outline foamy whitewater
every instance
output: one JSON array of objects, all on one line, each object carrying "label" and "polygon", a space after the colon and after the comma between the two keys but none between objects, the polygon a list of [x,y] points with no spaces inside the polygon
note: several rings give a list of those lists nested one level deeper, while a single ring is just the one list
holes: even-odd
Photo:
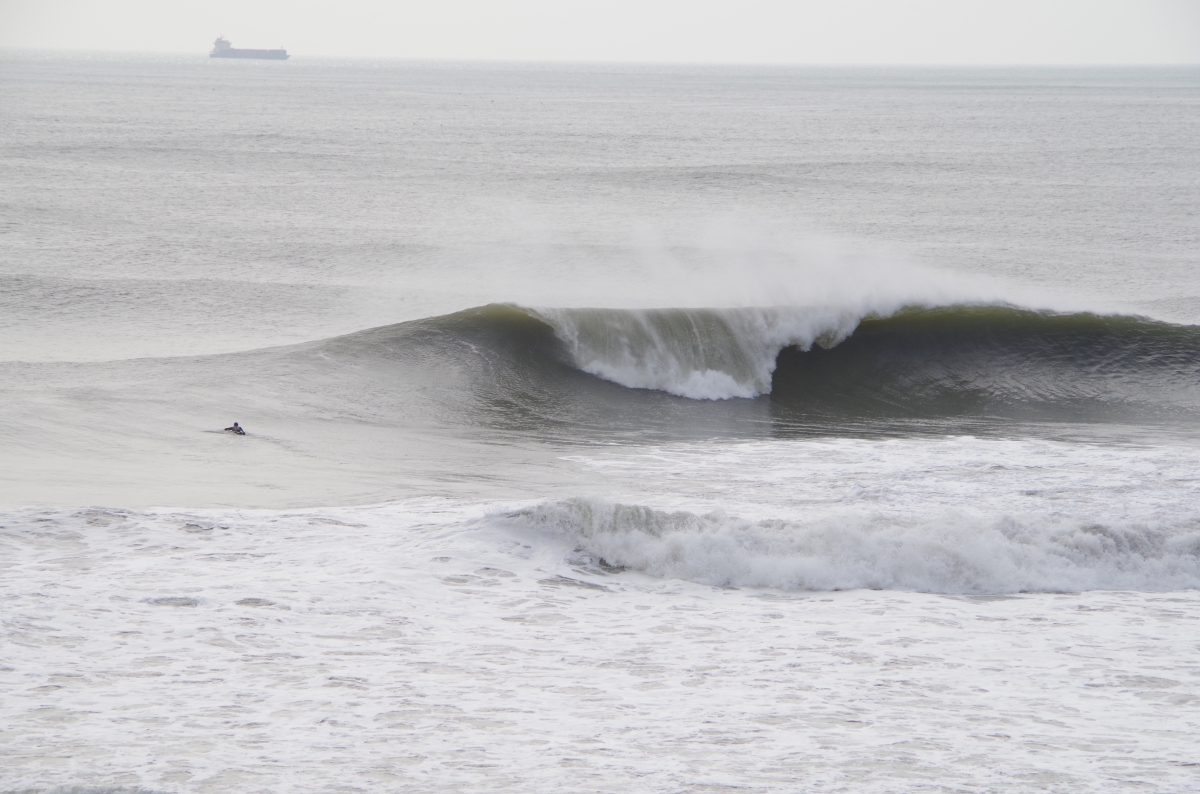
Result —
[{"label": "foamy whitewater", "polygon": [[1200,227],[1200,72],[1196,69],[794,69],[267,62],[0,53],[0,445],[0,792],[79,792],[1039,792],[1200,790],[1195,737],[1200,729]]}]

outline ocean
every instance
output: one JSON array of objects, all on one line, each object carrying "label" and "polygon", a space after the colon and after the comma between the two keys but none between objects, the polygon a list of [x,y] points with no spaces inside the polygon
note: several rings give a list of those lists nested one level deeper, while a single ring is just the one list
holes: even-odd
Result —
[{"label": "ocean", "polygon": [[959,792],[1200,791],[1200,81],[1200,68],[869,68],[472,64],[314,60],[221,62],[207,57],[1,53],[0,69],[0,792]]}]

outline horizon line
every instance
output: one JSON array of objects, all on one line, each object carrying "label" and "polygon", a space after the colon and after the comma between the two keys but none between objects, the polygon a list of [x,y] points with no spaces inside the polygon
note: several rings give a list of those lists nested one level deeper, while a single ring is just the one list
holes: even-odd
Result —
[{"label": "horizon line", "polygon": [[[890,68],[1123,68],[1200,67],[1200,61],[1164,61],[1156,62],[1134,61],[1096,62],[1006,62],[998,61],[976,62],[933,62],[901,61],[879,62],[847,61],[753,61],[715,60],[709,61],[628,59],[624,60],[477,57],[459,56],[410,57],[389,55],[299,55],[289,53],[290,59],[362,61],[410,63],[482,64],[540,65],[739,67],[815,67]],[[145,57],[166,56],[208,58],[206,50],[114,50],[86,48],[55,48],[0,45],[0,53],[21,53],[51,55],[107,55]]]}]

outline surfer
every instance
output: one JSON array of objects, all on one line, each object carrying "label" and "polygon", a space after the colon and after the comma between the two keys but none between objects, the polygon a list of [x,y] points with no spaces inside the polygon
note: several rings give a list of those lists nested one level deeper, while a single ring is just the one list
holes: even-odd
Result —
[{"label": "surfer", "polygon": [[233,433],[239,435],[246,435],[244,429],[235,421],[232,426],[224,429],[224,432],[228,432]]}]

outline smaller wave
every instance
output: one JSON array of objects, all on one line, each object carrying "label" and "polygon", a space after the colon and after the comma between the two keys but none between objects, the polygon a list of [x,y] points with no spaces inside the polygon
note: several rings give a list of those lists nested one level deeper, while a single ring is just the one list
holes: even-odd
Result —
[{"label": "smaller wave", "polygon": [[494,517],[506,526],[561,537],[606,565],[715,586],[744,586],[816,591],[870,589],[966,594],[993,594],[1023,592],[1067,592],[1110,589],[1156,591],[1200,588],[1200,521],[1194,518],[1186,526],[1117,525],[1047,516],[994,516],[958,511],[939,514],[918,522],[900,521],[886,514],[848,510],[807,520],[747,520],[721,513],[673,512],[590,499],[570,499],[545,503]]}]

